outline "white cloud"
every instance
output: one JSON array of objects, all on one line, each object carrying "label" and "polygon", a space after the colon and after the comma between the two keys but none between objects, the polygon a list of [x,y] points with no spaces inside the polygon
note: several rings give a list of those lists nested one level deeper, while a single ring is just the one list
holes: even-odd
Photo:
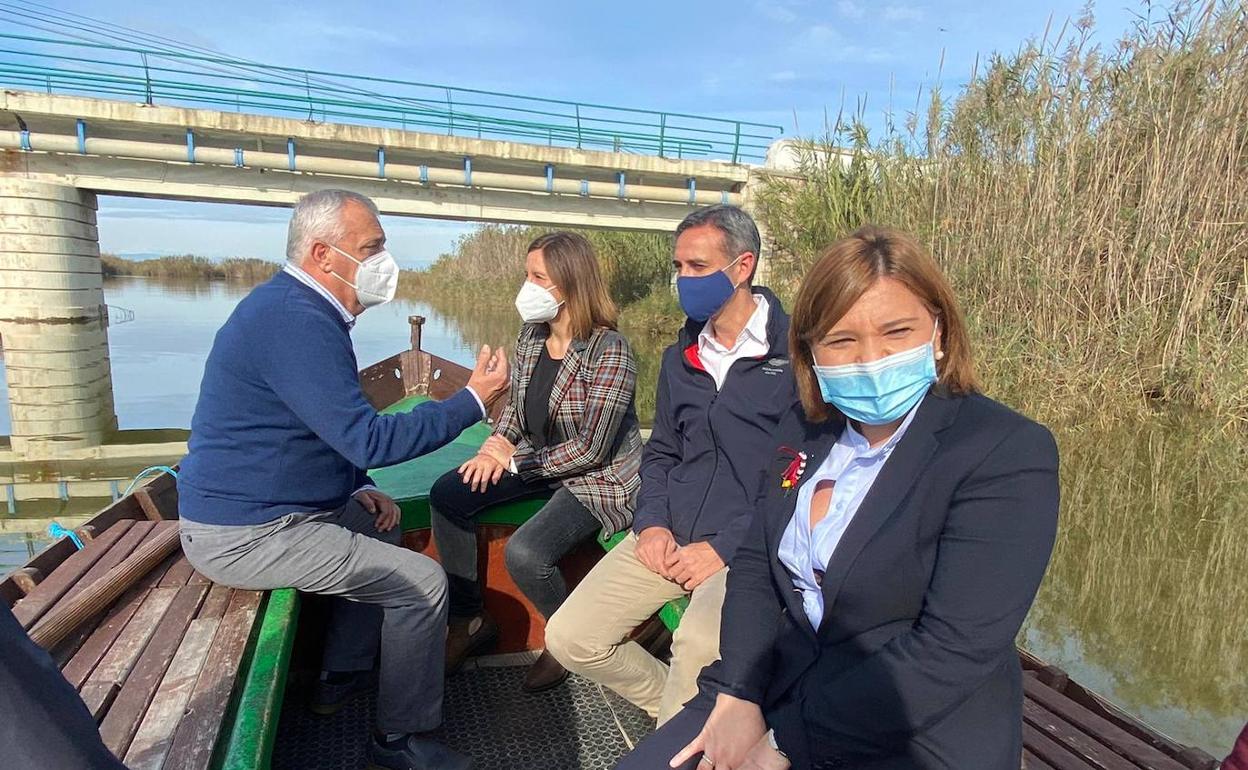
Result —
[{"label": "white cloud", "polygon": [[884,8],[882,14],[883,21],[921,21],[924,17],[924,13],[922,9],[913,6],[901,5],[889,5]]},{"label": "white cloud", "polygon": [[798,15],[787,3],[776,0],[759,0],[755,5],[755,9],[764,16],[774,21],[782,23],[791,23],[797,19]]},{"label": "white cloud", "polygon": [[785,70],[773,73],[769,77],[770,81],[778,83],[790,82],[796,80],[797,76],[795,72],[791,70]]},{"label": "white cloud", "polygon": [[796,62],[801,65],[797,69],[813,68],[832,63],[881,63],[891,61],[895,58],[894,53],[882,47],[860,45],[853,43],[832,26],[825,24],[817,24],[806,30],[789,49]]},{"label": "white cloud", "polygon": [[846,18],[857,19],[863,18],[865,14],[865,9],[858,3],[853,0],[840,0],[837,4],[837,9],[840,14]]},{"label": "white cloud", "polygon": [[804,37],[807,42],[814,45],[823,45],[838,44],[843,42],[843,38],[835,28],[825,24],[817,24],[806,30]]}]

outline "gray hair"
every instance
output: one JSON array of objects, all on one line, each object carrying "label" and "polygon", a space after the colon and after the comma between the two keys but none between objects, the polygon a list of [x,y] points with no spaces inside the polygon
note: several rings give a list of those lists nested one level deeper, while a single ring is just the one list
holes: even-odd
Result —
[{"label": "gray hair", "polygon": [[[761,254],[761,239],[759,231],[753,219],[743,210],[732,205],[718,204],[697,210],[687,216],[675,229],[675,238],[679,238],[683,232],[694,227],[707,226],[715,228],[721,235],[727,258],[731,260],[748,251],[755,255],[755,271]],[[754,279],[752,270],[750,280]]]},{"label": "gray hair", "polygon": [[338,241],[345,237],[341,214],[348,202],[354,202],[366,208],[375,216],[380,215],[376,206],[367,196],[341,189],[325,189],[306,194],[296,204],[289,225],[286,252],[287,262],[298,266],[303,260],[314,241]]}]

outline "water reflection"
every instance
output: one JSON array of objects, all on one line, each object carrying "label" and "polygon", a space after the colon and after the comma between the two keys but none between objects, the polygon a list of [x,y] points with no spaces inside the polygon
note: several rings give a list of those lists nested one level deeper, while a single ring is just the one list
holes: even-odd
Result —
[{"label": "water reflection", "polygon": [[[1218,757],[1226,754],[1239,727],[1248,717],[1248,648],[1242,628],[1248,607],[1248,482],[1246,445],[1189,415],[1103,434],[1076,427],[1056,430],[1062,450],[1063,511],[1061,533],[1050,571],[1021,637],[1025,646],[1183,743],[1198,744]],[[121,428],[188,428],[203,365],[214,334],[247,288],[222,284],[158,284],[141,279],[106,282],[107,301],[136,310],[136,321],[109,329],[116,409]],[[441,297],[400,300],[364,313],[352,335],[358,360],[363,365],[385,358],[408,345],[408,315],[425,315],[424,346],[430,352],[468,365],[480,343],[511,345],[520,326],[510,296],[477,298]],[[18,516],[0,520],[22,531],[0,529],[0,572],[23,561],[44,542],[33,525],[13,524],[20,517],[72,519],[100,508],[107,500],[71,500],[20,506]],[[633,338],[639,369],[638,408],[644,422],[651,420],[660,353],[667,339]]]},{"label": "water reflection", "polygon": [[1248,487],[1246,446],[1190,414],[1182,419],[1159,417],[1154,424],[1097,434],[1074,430],[1061,432],[1063,498],[1061,534],[1048,577],[1024,630],[1024,643],[1038,654],[1066,667],[1077,679],[1185,741],[1208,747],[1217,757],[1226,754],[1238,729],[1248,720],[1248,645],[1242,624],[1248,616]]},{"label": "water reflection", "polygon": [[[107,303],[135,311],[135,320],[108,328],[108,339],[117,425],[122,433],[112,436],[109,441],[160,443],[185,441],[196,401],[205,362],[216,333],[250,287],[241,284],[120,278],[105,281],[104,293]],[[25,562],[31,553],[49,544],[45,526],[54,519],[67,526],[75,520],[66,516],[84,516],[106,505],[115,489],[124,490],[132,477],[146,465],[176,463],[178,455],[147,457],[146,462],[80,463],[48,462],[14,464],[0,461],[0,575]],[[361,366],[386,358],[409,345],[408,315],[426,315],[423,337],[424,348],[447,359],[470,364],[473,351],[454,321],[424,303],[401,300],[363,313],[351,336]],[[6,380],[0,376],[0,436],[9,436],[12,428]],[[515,337],[515,328],[490,340],[491,344],[509,343]],[[10,483],[15,488],[13,513],[6,498]],[[515,314],[509,299],[501,309]]]}]

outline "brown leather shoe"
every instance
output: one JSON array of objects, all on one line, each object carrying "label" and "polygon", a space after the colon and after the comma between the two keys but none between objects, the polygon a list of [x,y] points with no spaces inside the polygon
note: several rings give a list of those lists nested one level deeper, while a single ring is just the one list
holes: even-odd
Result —
[{"label": "brown leather shoe", "polygon": [[498,642],[499,630],[497,624],[486,612],[474,618],[450,618],[446,648],[446,662],[445,667],[447,675],[455,673],[468,657],[488,652]]},{"label": "brown leather shoe", "polygon": [[529,668],[522,686],[523,691],[529,693],[537,693],[554,687],[564,682],[570,673],[547,651],[543,651],[540,657]]}]

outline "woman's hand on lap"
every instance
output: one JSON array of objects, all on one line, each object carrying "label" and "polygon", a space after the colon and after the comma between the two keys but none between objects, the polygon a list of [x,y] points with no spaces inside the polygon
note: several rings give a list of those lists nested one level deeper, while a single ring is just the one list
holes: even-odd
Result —
[{"label": "woman's hand on lap", "polygon": [[517,448],[504,437],[498,434],[493,434],[485,441],[479,452],[492,458],[505,470],[510,465]]},{"label": "woman's hand on lap", "polygon": [[[737,766],[737,770],[788,770],[792,767],[789,759],[772,748],[765,736],[749,753],[741,765]],[[716,767],[720,767],[717,762]]]},{"label": "woman's hand on lap", "polygon": [[462,482],[474,492],[485,492],[490,484],[497,483],[505,468],[492,457],[485,454],[478,454],[461,465],[458,469]]},{"label": "woman's hand on lap", "polygon": [[[772,764],[745,764],[757,753],[759,742],[778,758],[784,759],[770,749],[765,737],[766,727],[760,707],[755,703],[721,693],[717,697],[716,703],[702,730],[697,737],[671,760],[670,767],[677,767],[700,754],[714,763],[715,770],[741,770],[748,768],[782,769]],[[788,769],[788,763],[785,759],[784,769]],[[700,766],[698,770],[710,770]],[[759,760],[766,760],[761,754]]]}]

